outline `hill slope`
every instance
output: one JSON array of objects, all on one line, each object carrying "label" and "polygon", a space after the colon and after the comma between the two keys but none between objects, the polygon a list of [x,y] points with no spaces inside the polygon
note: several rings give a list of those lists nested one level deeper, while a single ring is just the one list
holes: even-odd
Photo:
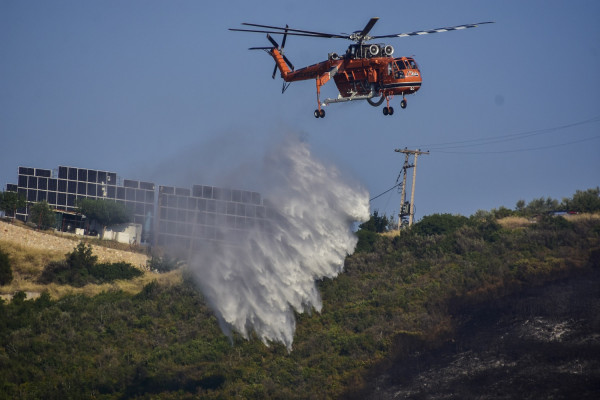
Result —
[{"label": "hill slope", "polygon": [[[88,293],[99,293],[108,287],[97,287],[91,285],[81,290],[58,285],[41,285],[37,281],[44,267],[51,261],[63,260],[66,254],[72,252],[82,238],[78,236],[65,234],[57,234],[47,231],[37,231],[18,223],[11,223],[0,220],[0,249],[8,254],[11,259],[13,279],[10,285],[0,286],[0,298],[9,299],[18,291],[23,291],[27,293],[28,298],[36,298],[43,290],[48,290],[55,298],[70,292],[82,291]],[[94,253],[98,258],[98,263],[127,262],[144,271],[149,256],[130,250],[124,245],[96,240],[92,240],[91,245]],[[150,281],[149,277],[139,279],[139,288],[134,291],[138,292],[144,284]],[[116,248],[107,247],[111,245]]]},{"label": "hill slope", "polygon": [[56,299],[44,294],[38,300],[26,301],[19,295],[9,304],[0,303],[0,398],[29,397],[57,398],[94,397],[107,399],[130,398],[281,398],[292,399],[349,397],[362,392],[373,373],[410,359],[416,351],[438,348],[456,338],[462,322],[461,311],[496,298],[518,294],[528,287],[536,287],[570,276],[588,273],[600,264],[600,219],[590,218],[568,221],[562,218],[544,218],[534,224],[503,227],[494,219],[462,219],[443,232],[429,233],[416,225],[412,231],[397,237],[370,236],[359,247],[361,251],[347,258],[345,272],[336,278],[318,282],[324,305],[321,314],[297,314],[297,329],[291,354],[280,343],[266,347],[256,338],[247,341],[234,334],[232,343],[222,334],[215,318],[202,297],[191,283],[149,284],[136,296],[113,289],[92,297],[72,295]]},{"label": "hill slope", "polygon": [[596,399],[600,397],[600,268],[590,273],[527,289],[517,295],[495,300],[461,310],[459,328],[450,342],[435,350],[417,352],[397,362],[370,382],[368,389],[361,392],[360,398],[369,400],[394,398],[426,398],[431,400],[452,398],[505,399],[571,398],[584,399]]}]

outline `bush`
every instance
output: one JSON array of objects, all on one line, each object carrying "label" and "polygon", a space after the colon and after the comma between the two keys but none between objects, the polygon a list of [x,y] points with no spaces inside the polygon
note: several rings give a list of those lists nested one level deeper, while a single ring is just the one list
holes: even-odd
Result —
[{"label": "bush", "polygon": [[393,217],[388,217],[384,214],[383,216],[379,216],[378,212],[379,211],[375,210],[368,221],[363,223],[359,225],[360,230],[362,230],[380,233],[385,232],[391,227],[393,223]]},{"label": "bush", "polygon": [[99,283],[110,282],[123,279],[124,280],[131,279],[143,275],[143,272],[132,265],[124,262],[118,262],[116,263],[105,263],[97,264],[89,268],[89,274],[95,278]]},{"label": "bush", "polygon": [[156,271],[160,273],[164,273],[180,268],[185,262],[176,257],[172,257],[166,254],[162,256],[153,255],[147,263],[147,267],[152,271]]},{"label": "bush", "polygon": [[89,280],[87,268],[74,268],[66,261],[52,261],[44,268],[38,282],[45,284],[51,283],[64,284],[69,284],[78,287],[84,286]]},{"label": "bush", "polygon": [[91,245],[80,242],[73,252],[66,254],[66,260],[53,262],[49,263],[44,269],[39,280],[42,283],[49,283],[54,282],[60,284],[68,284],[74,286],[80,287],[90,283],[100,283],[111,282],[118,279],[131,279],[144,274],[132,265],[124,262],[112,263],[106,263],[96,264],[97,256],[93,256]]},{"label": "bush", "polygon": [[358,238],[358,242],[355,248],[355,253],[366,252],[370,252],[374,251],[374,245],[377,240],[379,236],[378,234],[372,231],[360,229],[356,234]]},{"label": "bush", "polygon": [[425,236],[446,234],[452,232],[468,223],[468,218],[460,215],[442,214],[435,214],[426,216],[412,227],[412,231],[417,234]]},{"label": "bush", "polygon": [[13,278],[12,269],[10,264],[10,260],[7,253],[0,250],[0,285],[6,285],[10,283]]}]

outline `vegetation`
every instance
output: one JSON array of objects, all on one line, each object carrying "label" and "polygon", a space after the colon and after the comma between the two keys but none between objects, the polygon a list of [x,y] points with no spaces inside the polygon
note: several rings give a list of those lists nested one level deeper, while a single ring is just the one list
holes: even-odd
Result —
[{"label": "vegetation", "polygon": [[0,248],[0,286],[9,284],[13,278],[12,270],[8,254],[4,252]]},{"label": "vegetation", "polygon": [[29,221],[36,225],[38,229],[48,229],[52,227],[56,224],[55,212],[51,209],[49,204],[45,201],[40,201],[42,202],[37,202],[31,205],[29,213]]},{"label": "vegetation", "polygon": [[357,234],[359,241],[355,250],[357,252],[368,252],[373,250],[373,246],[378,237],[378,233],[383,233],[388,231],[393,225],[393,217],[387,217],[386,215],[380,216],[377,210],[375,210],[368,221],[360,224]]},{"label": "vegetation", "polygon": [[0,192],[0,210],[7,212],[5,213],[10,213],[14,217],[16,214],[17,209],[22,208],[26,206],[26,201],[25,197],[21,194],[14,192]]},{"label": "vegetation", "polygon": [[600,212],[600,187],[584,191],[577,190],[572,198],[566,198],[559,202],[558,200],[550,198],[541,198],[535,199],[526,204],[524,200],[519,200],[514,211],[501,207],[500,210],[493,210],[493,212],[505,213],[496,217],[504,217],[512,215],[531,217],[556,212],[595,213],[593,212]]},{"label": "vegetation", "polygon": [[[360,391],[368,372],[425,347],[436,346],[452,337],[455,327],[453,311],[517,291],[526,286],[537,285],[599,266],[600,258],[600,218],[591,216],[571,219],[545,216],[534,222],[507,228],[489,213],[479,213],[469,218],[444,214],[425,218],[397,237],[375,234],[365,249],[347,258],[344,272],[334,279],[324,279],[318,283],[324,306],[321,313],[298,314],[293,350],[289,354],[283,345],[273,343],[267,348],[257,337],[247,341],[234,334],[231,341],[222,334],[217,321],[202,297],[190,282],[181,282],[168,285],[151,282],[136,296],[113,289],[92,297],[75,294],[54,300],[46,293],[35,300],[26,300],[23,293],[17,294],[10,303],[0,303],[0,398],[75,398],[132,399],[317,398],[361,397]],[[93,254],[78,246],[72,255],[73,263],[94,264]]]},{"label": "vegetation", "polygon": [[377,210],[375,210],[368,221],[363,223],[359,225],[359,229],[362,230],[374,232],[379,233],[387,232],[389,228],[393,225],[393,217],[387,217],[386,215],[380,216]]},{"label": "vegetation", "polygon": [[92,255],[92,249],[91,245],[80,242],[73,252],[67,254],[65,261],[58,261],[50,262],[43,271],[39,279],[40,283],[49,283],[54,282],[60,284],[66,284],[78,287],[84,286],[89,283],[97,283],[111,282],[118,279],[131,279],[144,273],[130,264],[121,262],[117,263],[109,263],[97,264],[97,256]]},{"label": "vegetation", "polygon": [[82,199],[77,203],[79,212],[91,220],[95,220],[104,228],[111,225],[130,222],[131,220],[131,216],[124,205],[121,203],[113,201],[100,199]]},{"label": "vegetation", "polygon": [[169,272],[181,268],[185,263],[185,262],[176,257],[171,256],[168,254],[161,255],[152,255],[147,264],[147,268],[151,271],[155,271],[161,273]]},{"label": "vegetation", "polygon": [[467,224],[468,218],[460,215],[442,214],[435,214],[428,216],[426,216],[417,223],[413,228],[414,233],[418,235],[438,235],[450,233]]}]

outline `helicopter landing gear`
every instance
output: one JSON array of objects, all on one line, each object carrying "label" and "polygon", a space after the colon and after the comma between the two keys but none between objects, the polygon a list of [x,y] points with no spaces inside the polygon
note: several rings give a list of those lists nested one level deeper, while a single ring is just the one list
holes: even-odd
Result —
[{"label": "helicopter landing gear", "polygon": [[321,109],[316,109],[314,112],[315,119],[316,118],[324,118],[325,116],[325,110]]},{"label": "helicopter landing gear", "polygon": [[407,103],[406,99],[403,98],[401,102],[400,103],[401,108],[404,109],[407,107]]},{"label": "helicopter landing gear", "polygon": [[385,98],[386,102],[386,106],[383,109],[383,113],[385,116],[390,115],[390,116],[393,115],[394,111],[393,107],[390,106],[389,103],[393,96],[389,95],[390,96],[386,95]]}]

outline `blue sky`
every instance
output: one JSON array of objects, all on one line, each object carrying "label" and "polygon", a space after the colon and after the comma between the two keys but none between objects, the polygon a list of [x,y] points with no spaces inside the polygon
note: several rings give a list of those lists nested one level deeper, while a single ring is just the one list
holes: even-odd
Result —
[{"label": "blue sky", "polygon": [[[114,171],[122,177],[172,185],[245,183],[234,178],[248,160],[259,159],[270,144],[291,133],[307,139],[313,152],[365,187],[373,197],[393,186],[405,159],[393,149],[406,147],[432,151],[430,155],[419,157],[415,200],[417,217],[445,212],[469,215],[482,208],[513,207],[517,201],[549,196],[557,199],[600,185],[600,24],[600,3],[596,1],[379,1],[376,7],[360,1],[298,1],[226,2],[182,1],[33,1],[0,0],[0,187],[16,182],[18,165],[52,169],[64,165]],[[265,53],[246,49],[268,43],[263,35],[231,32],[226,29],[248,22],[336,33],[360,30],[372,16],[381,17],[371,34],[381,35],[485,21],[497,22],[476,29],[389,40],[398,55],[415,56],[425,80],[419,93],[408,97],[408,109],[400,110],[398,97],[391,102],[396,111],[391,118],[364,102],[328,105],[326,119],[313,118],[316,101],[314,81],[293,83],[282,96],[281,79],[271,80],[273,61]],[[289,37],[285,52],[297,68],[324,60],[329,52],[343,53],[350,42],[344,40]],[[372,202],[371,207],[389,215],[397,213],[401,195],[392,191]],[[336,97],[335,85],[331,81],[323,90],[323,97]]]}]

